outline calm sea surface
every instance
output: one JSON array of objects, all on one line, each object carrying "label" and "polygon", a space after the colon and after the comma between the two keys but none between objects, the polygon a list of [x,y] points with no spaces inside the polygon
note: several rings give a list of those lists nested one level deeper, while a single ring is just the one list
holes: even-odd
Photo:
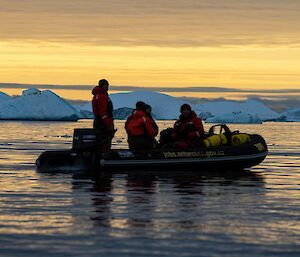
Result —
[{"label": "calm sea surface", "polygon": [[[231,125],[230,128],[251,133],[258,133],[265,137],[271,153],[262,164],[245,172],[237,174],[232,173],[196,174],[169,176],[138,176],[116,175],[97,186],[91,179],[68,173],[61,174],[38,173],[35,169],[34,161],[43,150],[71,148],[72,130],[78,127],[91,127],[91,121],[81,121],[76,123],[30,122],[0,122],[0,256],[168,256],[300,256],[300,123],[268,123],[261,125]],[[127,147],[122,122],[117,123],[118,130],[113,147]],[[160,127],[170,126],[173,122],[160,122]]]}]

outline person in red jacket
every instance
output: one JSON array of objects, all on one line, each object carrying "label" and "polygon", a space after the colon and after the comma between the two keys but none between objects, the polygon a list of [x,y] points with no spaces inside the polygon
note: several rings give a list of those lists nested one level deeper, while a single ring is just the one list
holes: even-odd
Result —
[{"label": "person in red jacket", "polygon": [[197,117],[196,112],[192,111],[191,106],[187,104],[183,104],[180,109],[181,114],[178,120],[175,122],[174,127],[173,134],[172,136],[175,141],[174,146],[177,148],[182,148],[184,149],[190,147],[197,147],[201,146],[203,138],[205,137],[203,125],[201,119]]},{"label": "person in red jacket", "polygon": [[156,143],[155,137],[158,133],[158,127],[152,117],[153,116],[149,116],[149,106],[140,101],[136,103],[136,108],[133,112],[128,118],[125,124],[125,128],[128,135],[128,140],[129,148],[133,150],[149,150],[154,149],[157,145],[157,141]]},{"label": "person in red jacket", "polygon": [[102,150],[105,151],[109,150],[111,147],[111,142],[115,132],[114,128],[113,111],[113,105],[109,97],[108,92],[108,88],[109,84],[106,79],[101,79],[96,87],[92,91],[93,96],[92,103],[93,112],[94,116],[94,120],[93,127],[96,133],[97,138],[99,142],[103,142],[102,146]]}]

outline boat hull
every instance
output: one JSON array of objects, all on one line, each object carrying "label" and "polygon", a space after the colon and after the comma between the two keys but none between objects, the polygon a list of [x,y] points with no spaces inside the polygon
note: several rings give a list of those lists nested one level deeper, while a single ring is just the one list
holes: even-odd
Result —
[{"label": "boat hull", "polygon": [[128,149],[115,149],[103,154],[98,153],[95,149],[86,149],[82,150],[78,149],[57,151],[47,151],[41,154],[36,163],[39,171],[59,171],[63,170],[68,171],[86,171],[94,173],[105,172],[115,172],[120,173],[125,172],[138,171],[142,172],[151,170],[160,171],[174,171],[178,170],[182,171],[186,170],[191,171],[198,172],[210,170],[238,170],[248,168],[257,165],[263,161],[268,153],[267,145],[262,137],[258,135],[251,135],[251,142],[238,146],[224,146],[209,148],[197,148],[188,150],[164,149],[159,149],[151,151],[139,152],[132,151]]}]

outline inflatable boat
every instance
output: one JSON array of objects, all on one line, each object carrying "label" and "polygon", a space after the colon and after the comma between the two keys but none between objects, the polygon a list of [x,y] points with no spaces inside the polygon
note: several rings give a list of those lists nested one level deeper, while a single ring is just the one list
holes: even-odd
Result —
[{"label": "inflatable boat", "polygon": [[98,152],[99,147],[93,129],[74,129],[73,146],[71,150],[50,151],[46,151],[41,154],[35,162],[39,171],[58,171],[63,170],[68,171],[83,170],[91,172],[118,172],[118,173],[134,171],[147,171],[151,170],[160,171],[191,171],[198,172],[212,170],[239,170],[255,166],[262,162],[267,155],[268,151],[265,140],[259,135],[253,134],[248,136],[248,141],[237,145],[226,144],[217,146],[202,147],[183,150],[171,148],[161,148],[150,151],[135,151],[127,149],[113,149],[105,153]]}]

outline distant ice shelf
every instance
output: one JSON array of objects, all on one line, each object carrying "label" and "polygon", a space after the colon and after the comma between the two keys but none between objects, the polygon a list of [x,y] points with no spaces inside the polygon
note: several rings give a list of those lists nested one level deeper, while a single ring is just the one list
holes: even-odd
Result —
[{"label": "distant ice shelf", "polygon": [[[300,121],[300,108],[293,109],[279,114],[268,107],[262,102],[257,100],[237,101],[212,101],[207,103],[197,104],[190,103],[181,99],[162,93],[150,91],[132,91],[134,92],[110,94],[114,107],[114,114],[116,119],[126,119],[135,107],[136,101],[143,101],[152,106],[153,116],[159,120],[173,120],[178,118],[179,114],[180,106],[185,103],[189,103],[198,116],[207,122],[214,123],[261,123],[268,120],[289,121]],[[89,119],[93,118],[91,102],[84,104],[73,106],[56,94],[49,90],[41,91],[35,88],[30,88],[23,91],[21,96],[12,97],[0,92],[0,120],[36,120],[59,121],[75,121],[86,118]]]}]

